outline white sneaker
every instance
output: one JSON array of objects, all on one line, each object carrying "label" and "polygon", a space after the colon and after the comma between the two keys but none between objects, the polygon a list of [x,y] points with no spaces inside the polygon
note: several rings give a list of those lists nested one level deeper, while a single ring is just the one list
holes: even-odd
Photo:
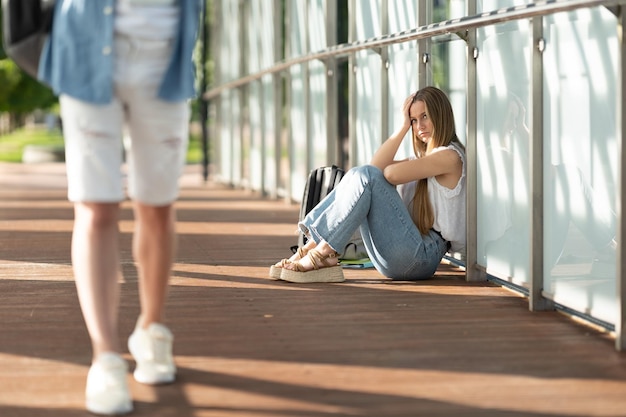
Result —
[{"label": "white sneaker", "polygon": [[91,413],[107,415],[123,414],[131,412],[133,409],[132,401],[129,392],[127,381],[128,366],[126,362],[118,353],[106,352],[99,355],[95,362],[90,367],[87,378],[86,391],[86,408]]},{"label": "white sneaker", "polygon": [[173,336],[169,329],[162,324],[152,323],[145,330],[138,325],[129,338],[128,343],[129,350],[136,362],[136,368],[133,374],[135,379],[141,383],[154,385],[159,384],[170,383],[174,381],[176,372],[176,368],[173,359],[172,352]]}]

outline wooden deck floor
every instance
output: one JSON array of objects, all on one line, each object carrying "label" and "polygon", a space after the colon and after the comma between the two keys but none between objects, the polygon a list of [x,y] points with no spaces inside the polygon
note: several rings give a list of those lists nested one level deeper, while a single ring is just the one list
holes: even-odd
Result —
[{"label": "wooden deck floor", "polygon": [[[413,283],[387,281],[374,270],[346,270],[347,282],[338,284],[297,285],[267,279],[268,264],[285,256],[293,243],[298,206],[262,199],[248,192],[199,183],[200,175],[192,168],[183,180],[183,192],[179,204],[180,247],[170,294],[167,323],[175,333],[175,354],[180,376],[175,384],[156,388],[143,386],[131,380],[137,416],[294,417],[363,416],[480,416],[497,417],[546,416],[626,416],[626,356],[615,351],[612,339],[555,312],[530,313],[525,298],[489,283],[469,284],[462,279],[463,272],[444,264],[433,280]],[[60,164],[0,165],[0,417],[83,417],[84,384],[91,352],[78,304],[70,264],[71,205],[65,199],[64,167]],[[130,255],[131,213],[127,207],[121,224],[124,274],[120,330],[124,340],[133,328],[138,310],[135,269]]]}]

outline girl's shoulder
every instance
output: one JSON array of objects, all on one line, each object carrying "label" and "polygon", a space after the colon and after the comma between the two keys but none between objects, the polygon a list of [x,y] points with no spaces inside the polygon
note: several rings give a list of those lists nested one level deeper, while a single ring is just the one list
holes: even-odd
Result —
[{"label": "girl's shoulder", "polygon": [[430,152],[437,152],[445,150],[453,150],[462,155],[466,154],[465,153],[465,149],[464,149],[462,144],[455,142],[451,142],[449,145],[436,147]]},{"label": "girl's shoulder", "polygon": [[442,146],[435,148],[431,151],[431,155],[437,152],[446,151],[452,151],[456,152],[463,163],[465,162],[465,150],[461,144],[459,143],[453,142],[446,146]]}]

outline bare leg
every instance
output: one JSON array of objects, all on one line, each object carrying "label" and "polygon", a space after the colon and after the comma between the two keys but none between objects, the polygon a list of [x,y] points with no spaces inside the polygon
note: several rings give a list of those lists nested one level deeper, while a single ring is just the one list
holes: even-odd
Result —
[{"label": "bare leg", "polygon": [[92,343],[94,361],[102,352],[119,352],[120,347],[119,343],[117,322],[120,290],[118,281],[121,275],[119,264],[119,234],[118,227],[119,205],[115,203],[76,203],[74,207],[75,211],[75,217],[72,241],[72,260],[79,300],[84,318]]},{"label": "bare leg", "polygon": [[158,207],[135,203],[135,210],[136,224],[133,242],[133,251],[139,274],[139,290],[141,307],[140,326],[145,328],[152,323],[162,323],[164,316],[164,307],[167,296],[170,276],[176,247],[175,224],[175,211],[172,205]]}]

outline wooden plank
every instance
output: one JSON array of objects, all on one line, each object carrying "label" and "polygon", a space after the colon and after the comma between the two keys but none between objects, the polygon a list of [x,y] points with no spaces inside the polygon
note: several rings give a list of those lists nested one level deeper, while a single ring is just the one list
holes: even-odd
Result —
[{"label": "wooden plank", "polygon": [[[464,282],[463,271],[443,264],[434,279],[420,282],[392,282],[372,270],[346,270],[347,282],[339,284],[298,285],[268,279],[268,264],[287,255],[294,241],[298,206],[262,199],[250,192],[196,183],[196,171],[185,177],[179,212],[180,247],[169,298],[167,323],[175,333],[175,353],[180,375],[177,383],[162,387],[147,387],[131,381],[137,416],[311,417],[334,416],[626,416],[626,356],[615,351],[612,338],[555,312],[529,312],[527,299],[493,284]],[[79,309],[70,264],[71,204],[66,203],[60,164],[29,168],[0,166],[0,416],[83,416],[83,388],[91,354],[89,342]],[[131,333],[137,314],[137,275],[130,256],[131,214],[126,204],[121,230],[123,273],[120,333],[124,339]]]}]

